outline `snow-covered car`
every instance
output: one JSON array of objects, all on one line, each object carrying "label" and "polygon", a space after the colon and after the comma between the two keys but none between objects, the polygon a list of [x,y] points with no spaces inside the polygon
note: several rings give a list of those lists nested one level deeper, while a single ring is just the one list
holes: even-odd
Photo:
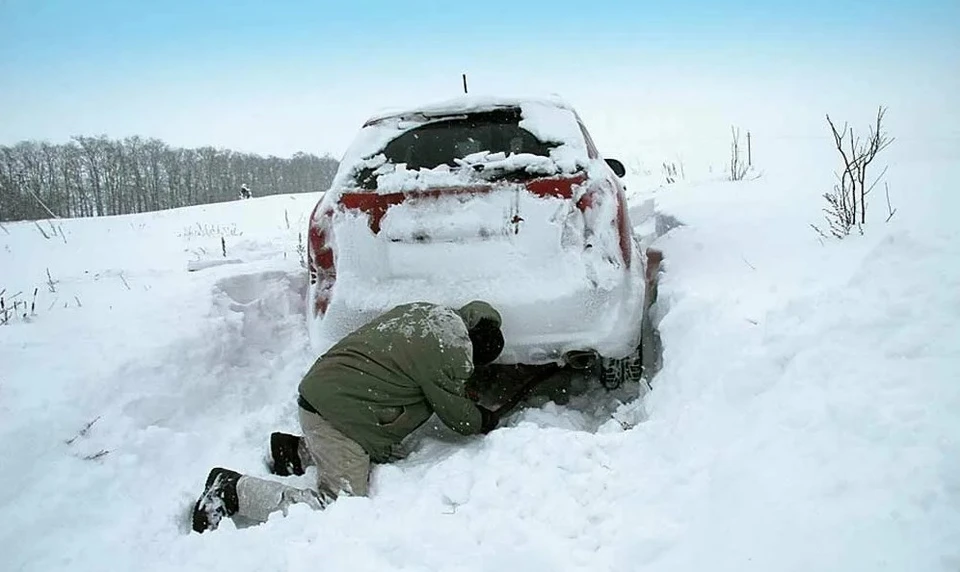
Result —
[{"label": "snow-covered car", "polygon": [[535,365],[557,363],[577,368],[597,367],[606,386],[617,385],[625,378],[640,378],[641,319],[645,308],[645,256],[635,240],[620,177],[625,173],[620,161],[602,158],[574,108],[560,100],[463,97],[452,101],[374,117],[367,121],[343,157],[334,181],[311,214],[308,237],[309,301],[313,339],[334,341],[395,305],[419,300],[458,306],[475,299],[487,301],[502,313],[505,347],[498,363]]}]

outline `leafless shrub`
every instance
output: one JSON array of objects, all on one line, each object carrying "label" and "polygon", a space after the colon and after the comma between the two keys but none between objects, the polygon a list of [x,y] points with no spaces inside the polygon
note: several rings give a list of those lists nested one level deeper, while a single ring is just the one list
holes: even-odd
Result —
[{"label": "leafless shrub", "polygon": [[[845,238],[855,227],[862,234],[866,220],[867,196],[886,173],[886,166],[874,180],[870,181],[868,177],[868,168],[874,161],[879,153],[892,143],[894,139],[885,132],[882,123],[887,108],[880,106],[874,124],[870,127],[866,139],[855,136],[853,129],[846,123],[839,130],[827,114],[826,118],[837,149],[840,154],[843,166],[832,191],[823,195],[828,204],[824,210],[827,223],[827,233],[814,225],[815,230],[825,238],[829,234],[837,238]],[[895,211],[889,206],[889,192],[887,188],[889,220]]]},{"label": "leafless shrub", "polygon": [[24,322],[30,321],[31,317],[36,315],[36,301],[38,292],[38,288],[34,288],[32,300],[29,303],[25,300],[18,300],[23,292],[18,292],[10,296],[5,296],[6,289],[0,290],[0,326],[10,324],[11,320],[17,319]]},{"label": "leafless shrub", "polygon": [[300,264],[303,268],[307,268],[306,255],[306,251],[303,240],[302,232],[298,233],[297,251],[298,257]]},{"label": "leafless shrub", "polygon": [[652,175],[651,170],[645,168],[642,162],[638,158],[634,158],[629,161],[629,163],[627,167],[629,172],[634,176],[648,176]]},{"label": "leafless shrub", "polygon": [[54,280],[51,275],[49,268],[46,268],[47,282],[48,290],[52,293],[56,293],[56,286],[59,282],[58,280]]},{"label": "leafless shrub", "polygon": [[674,184],[678,178],[678,172],[677,167],[675,163],[668,163],[664,162],[662,166],[665,182],[668,184]]},{"label": "leafless shrub", "polygon": [[242,236],[243,232],[239,229],[235,223],[224,225],[202,224],[198,222],[194,225],[185,227],[177,236],[180,238],[184,238],[188,239],[196,237],[208,238],[218,236]]},{"label": "leafless shrub", "polygon": [[[65,442],[68,446],[72,446],[79,440],[87,437],[92,427],[102,416],[98,416],[85,424],[74,436],[66,440]],[[105,449],[101,449],[93,453],[83,454],[76,454],[77,457],[83,460],[94,461],[101,459],[110,453],[110,451]]]},{"label": "leafless shrub", "polygon": [[104,457],[110,453],[110,451],[102,449],[95,453],[82,456],[81,459],[84,460],[93,461],[98,460]]},{"label": "leafless shrub", "polygon": [[896,213],[896,209],[892,207],[889,194],[889,187],[887,183],[884,183],[885,191],[886,201],[888,209],[888,215],[885,222],[889,222]]},{"label": "leafless shrub", "polygon": [[76,440],[87,435],[92,427],[92,426],[102,417],[98,416],[84,425],[84,427],[79,430],[78,433],[71,438],[65,441],[66,444],[69,445],[73,444]]},{"label": "leafless shrub", "polygon": [[51,232],[48,234],[39,223],[35,219],[34,224],[43,237],[48,240],[59,235],[66,245],[67,241],[62,229],[62,225],[56,225],[51,221],[47,221]]},{"label": "leafless shrub", "polygon": [[37,221],[34,221],[35,226],[44,238],[49,240],[51,238],[50,237],[39,224]]},{"label": "leafless shrub", "polygon": [[745,160],[742,149],[740,132],[739,128],[731,126],[732,135],[731,150],[731,156],[729,166],[729,179],[732,181],[739,181],[743,179],[749,169],[749,159]]}]

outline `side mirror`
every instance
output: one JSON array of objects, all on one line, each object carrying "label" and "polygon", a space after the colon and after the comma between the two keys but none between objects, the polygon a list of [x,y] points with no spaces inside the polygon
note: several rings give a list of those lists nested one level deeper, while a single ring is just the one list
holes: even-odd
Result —
[{"label": "side mirror", "polygon": [[625,176],[626,170],[623,164],[619,160],[615,159],[608,158],[604,160],[617,176],[621,178]]}]

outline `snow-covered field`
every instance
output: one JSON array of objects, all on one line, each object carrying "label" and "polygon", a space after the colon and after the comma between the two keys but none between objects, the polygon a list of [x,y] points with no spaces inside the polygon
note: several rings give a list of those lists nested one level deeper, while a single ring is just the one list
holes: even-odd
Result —
[{"label": "snow-covered field", "polygon": [[[955,142],[933,153],[901,140],[888,150],[890,192],[898,213],[887,223],[883,195],[874,196],[867,233],[841,242],[820,240],[808,224],[821,224],[822,193],[832,185],[833,152],[825,139],[802,152],[790,141],[765,150],[762,178],[736,183],[694,176],[657,189],[658,173],[629,181],[635,207],[654,197],[657,210],[682,222],[656,241],[667,257],[657,312],[665,348],[664,367],[644,402],[626,402],[610,419],[611,398],[601,392],[565,408],[552,403],[516,414],[487,437],[461,438],[440,430],[424,430],[410,459],[374,470],[371,498],[344,498],[322,513],[300,507],[261,526],[238,529],[228,521],[204,536],[189,532],[188,513],[211,466],[264,475],[267,437],[272,430],[296,431],[294,391],[313,358],[304,323],[306,282],[297,244],[317,195],[282,196],[117,218],[9,224],[0,229],[0,288],[6,301],[36,299],[35,310],[0,327],[0,570],[117,570],[492,570],[688,571],[751,570],[960,570],[960,222],[960,151]],[[290,480],[308,485],[313,473]]]}]

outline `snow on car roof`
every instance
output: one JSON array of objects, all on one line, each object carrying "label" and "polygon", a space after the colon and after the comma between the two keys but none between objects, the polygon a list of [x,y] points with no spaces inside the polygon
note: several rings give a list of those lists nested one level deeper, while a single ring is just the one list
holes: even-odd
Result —
[{"label": "snow on car roof", "polygon": [[[343,156],[331,190],[338,191],[350,186],[354,173],[362,167],[375,168],[382,164],[377,157],[387,143],[406,131],[447,116],[487,111],[505,107],[519,107],[521,114],[520,126],[542,141],[557,144],[551,149],[549,158],[554,162],[558,173],[572,173],[585,166],[589,160],[585,141],[579,126],[579,120],[573,108],[559,97],[547,98],[476,96],[469,95],[401,111],[388,111],[376,115],[367,121]],[[377,188],[381,192],[390,192],[389,188]],[[415,176],[416,171],[412,173],[403,180]],[[395,182],[401,182],[399,178],[393,177]]]},{"label": "snow on car roof", "polygon": [[573,107],[559,97],[542,98],[522,97],[487,96],[475,96],[466,95],[413,108],[391,110],[387,109],[372,116],[365,125],[370,125],[387,118],[420,115],[436,117],[466,113],[487,111],[504,107],[521,107],[525,104],[539,104],[555,107],[573,112]]}]

